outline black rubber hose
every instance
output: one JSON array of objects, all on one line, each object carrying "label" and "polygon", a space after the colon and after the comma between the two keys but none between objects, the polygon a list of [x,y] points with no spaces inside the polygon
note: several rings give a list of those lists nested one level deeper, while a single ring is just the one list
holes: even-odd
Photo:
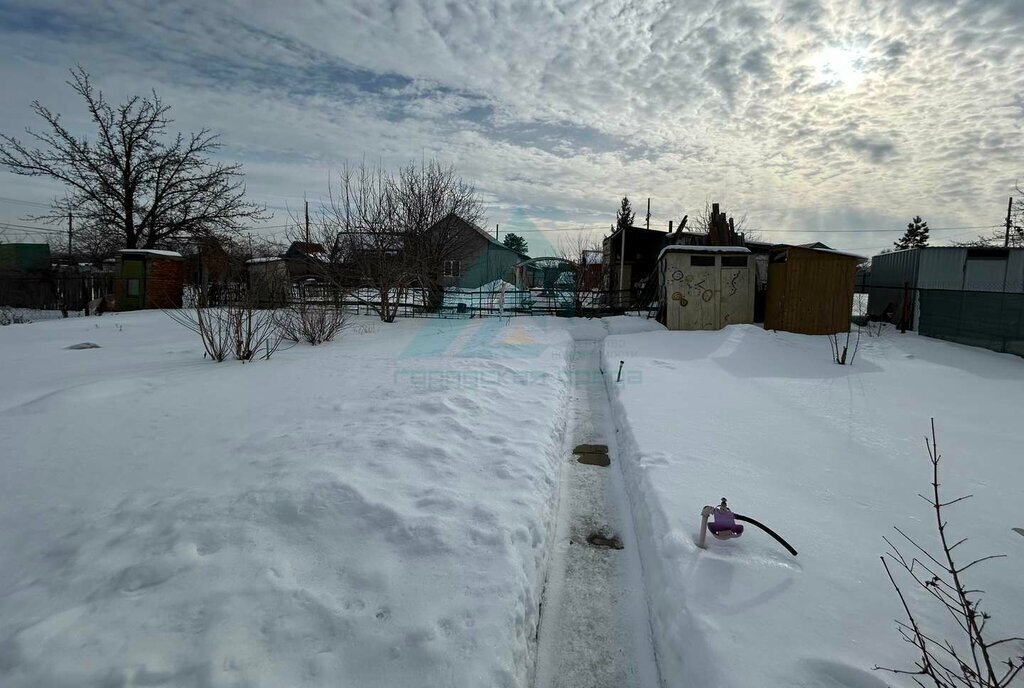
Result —
[{"label": "black rubber hose", "polygon": [[786,548],[793,556],[797,556],[797,551],[791,546],[780,536],[767,526],[752,518],[735,513],[732,513],[735,520],[747,522],[761,529],[771,536]]}]

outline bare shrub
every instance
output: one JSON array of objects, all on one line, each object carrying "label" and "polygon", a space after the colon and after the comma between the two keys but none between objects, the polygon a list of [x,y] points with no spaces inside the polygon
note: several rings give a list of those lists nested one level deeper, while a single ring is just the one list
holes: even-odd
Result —
[{"label": "bare shrub", "polygon": [[[968,539],[963,538],[951,544],[943,509],[972,497],[967,495],[944,501],[940,495],[939,469],[940,455],[938,451],[933,418],[930,441],[926,437],[926,447],[932,468],[932,490],[929,496],[919,495],[932,507],[942,552],[933,554],[897,527],[896,532],[916,551],[910,559],[886,537],[890,550],[881,559],[886,572],[900,599],[908,621],[897,623],[901,636],[917,649],[918,657],[911,671],[878,667],[874,668],[910,677],[920,686],[930,685],[939,688],[1004,688],[1012,683],[1024,666],[1024,638],[1012,637],[993,639],[986,635],[986,627],[991,618],[990,613],[981,610],[981,590],[969,588],[964,576],[966,571],[977,564],[1006,555],[991,555],[977,558],[961,566],[954,560],[953,551]],[[959,629],[958,638],[952,640],[937,637],[923,627],[890,569],[890,561],[905,571],[919,588],[932,597],[953,619]],[[1001,660],[997,656],[1004,645],[1020,642],[1014,654]]]},{"label": "bare shrub", "polygon": [[16,312],[12,309],[8,307],[0,307],[0,326],[5,326],[13,324],[25,324],[33,322],[22,314]]},{"label": "bare shrub", "polygon": [[276,310],[264,308],[259,291],[237,282],[218,284],[215,291],[219,305],[212,305],[210,295],[197,290],[189,293],[184,308],[164,311],[175,321],[199,335],[203,343],[206,355],[219,363],[231,356],[237,360],[250,361],[258,357],[268,359],[279,348],[281,341],[279,322]]},{"label": "bare shrub", "polygon": [[322,343],[331,341],[349,325],[348,315],[340,308],[332,304],[310,303],[300,300],[278,311],[278,324],[282,338],[296,342],[303,341],[315,346]]}]

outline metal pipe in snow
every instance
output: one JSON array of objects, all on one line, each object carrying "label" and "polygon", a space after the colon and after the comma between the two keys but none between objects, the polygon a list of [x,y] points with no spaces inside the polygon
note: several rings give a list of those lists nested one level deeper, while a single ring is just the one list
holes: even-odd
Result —
[{"label": "metal pipe in snow", "polygon": [[617,382],[621,381],[621,374],[624,363],[625,362],[620,360],[620,364],[617,376]]}]

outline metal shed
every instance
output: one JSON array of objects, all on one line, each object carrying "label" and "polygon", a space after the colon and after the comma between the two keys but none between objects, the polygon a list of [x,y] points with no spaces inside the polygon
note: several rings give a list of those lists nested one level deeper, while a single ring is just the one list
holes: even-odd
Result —
[{"label": "metal shed", "polygon": [[873,317],[899,323],[905,320],[906,326],[924,335],[1024,356],[1024,248],[984,247],[927,247],[877,255],[872,260],[868,312]]},{"label": "metal shed", "polygon": [[716,330],[730,324],[753,323],[754,305],[754,267],[751,253],[746,247],[728,246],[667,246],[661,252],[658,259],[660,294],[659,321],[671,330]]},{"label": "metal shed", "polygon": [[772,250],[768,267],[768,281],[764,328],[768,329],[815,335],[836,333],[848,330],[851,316],[857,264],[865,259],[860,256],[831,249],[796,246],[779,246]]}]

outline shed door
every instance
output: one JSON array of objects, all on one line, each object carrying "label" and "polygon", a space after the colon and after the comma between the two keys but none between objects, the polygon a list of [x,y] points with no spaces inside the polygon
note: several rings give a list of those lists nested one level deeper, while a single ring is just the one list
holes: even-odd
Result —
[{"label": "shed door", "polygon": [[124,257],[122,261],[121,270],[121,277],[125,280],[124,291],[124,303],[117,306],[122,310],[142,309],[144,303],[145,275],[145,261],[141,259]]},{"label": "shed door", "polygon": [[719,329],[718,298],[718,269],[715,263],[715,256],[706,254],[692,254],[684,257],[690,263],[684,267],[684,302],[683,329],[694,330],[710,330]]},{"label": "shed door", "polygon": [[749,268],[744,267],[722,267],[720,277],[721,281],[720,312],[720,326],[739,323],[749,323],[751,319],[750,302]]}]

